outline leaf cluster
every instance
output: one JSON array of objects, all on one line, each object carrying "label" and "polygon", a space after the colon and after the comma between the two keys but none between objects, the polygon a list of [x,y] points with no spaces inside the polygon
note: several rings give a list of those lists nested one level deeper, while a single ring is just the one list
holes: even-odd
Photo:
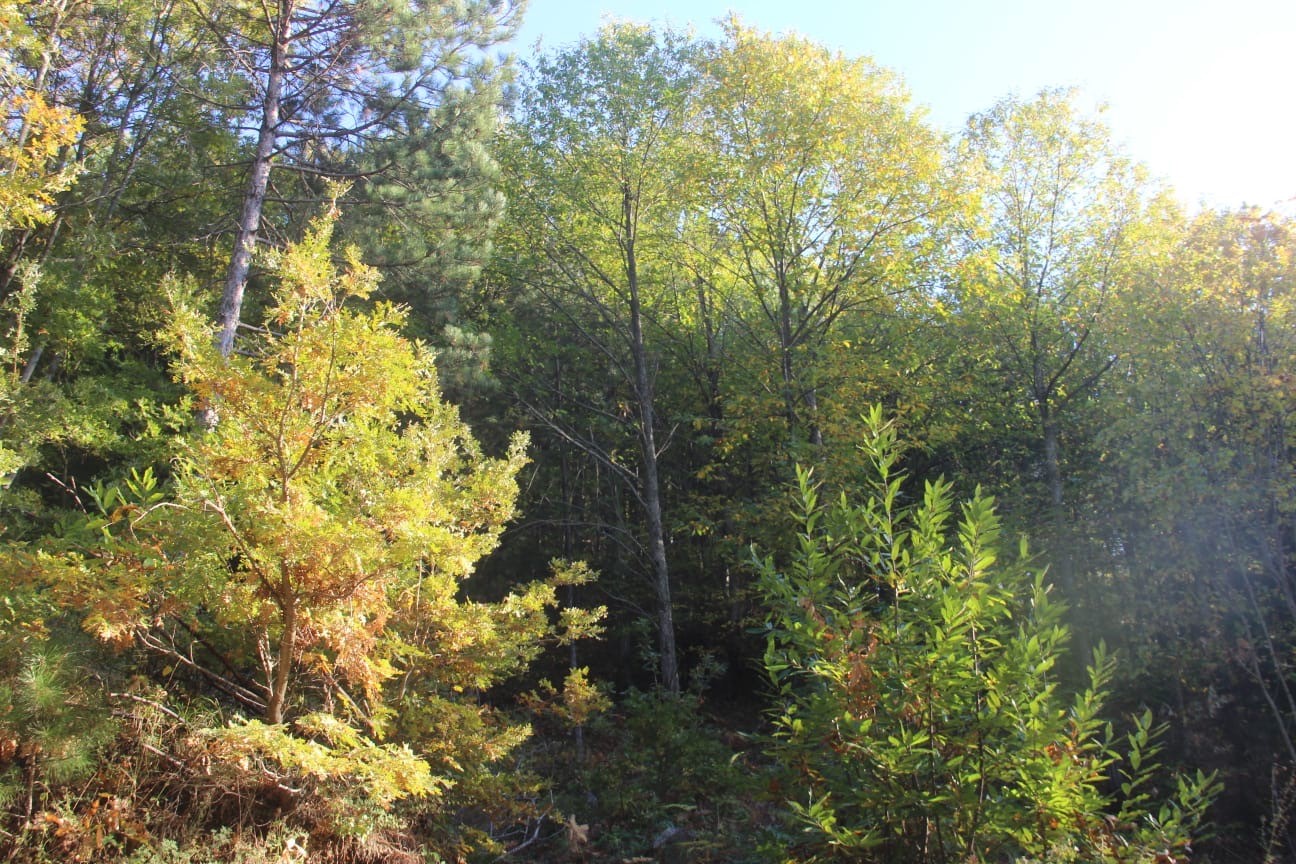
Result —
[{"label": "leaf cluster", "polygon": [[896,430],[876,408],[865,418],[864,452],[872,469],[861,502],[842,498],[822,506],[809,471],[800,472],[797,546],[784,564],[769,556],[758,561],[760,587],[771,609],[764,664],[779,698],[771,751],[786,768],[799,793],[789,804],[806,831],[808,852],[830,858],[837,854],[885,860],[960,860],[1042,855],[1062,845],[1105,859],[1186,853],[1192,833],[1217,789],[1211,776],[1179,781],[1178,791],[1157,802],[1151,792],[1155,744],[1149,716],[1138,719],[1130,736],[1120,796],[1108,793],[1106,784],[1121,756],[1101,713],[1114,665],[1101,647],[1096,651],[1087,686],[1068,703],[1059,690],[1055,667],[1068,635],[1042,573],[1030,573],[1024,543],[1016,560],[1000,561],[999,524],[991,499],[980,494],[961,505],[956,522],[950,488],[944,481],[926,482],[921,500],[907,505]]}]

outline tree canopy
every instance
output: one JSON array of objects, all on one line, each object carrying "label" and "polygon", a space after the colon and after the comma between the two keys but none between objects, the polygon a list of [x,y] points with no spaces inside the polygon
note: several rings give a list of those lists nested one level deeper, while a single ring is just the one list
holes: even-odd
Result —
[{"label": "tree canopy", "polygon": [[381,861],[1279,861],[1292,850],[1296,752],[1291,214],[1253,209],[1182,211],[1073,90],[1006,97],[950,136],[934,128],[893,69],[728,18],[711,35],[614,21],[580,41],[518,60],[500,54],[524,9],[511,1],[0,0],[0,857],[20,862]]}]

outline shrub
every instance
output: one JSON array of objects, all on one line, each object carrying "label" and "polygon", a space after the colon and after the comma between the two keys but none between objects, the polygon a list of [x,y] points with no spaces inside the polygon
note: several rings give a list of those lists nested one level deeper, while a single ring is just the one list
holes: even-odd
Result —
[{"label": "shrub", "polygon": [[872,471],[860,504],[843,495],[832,504],[821,504],[810,471],[799,471],[798,544],[785,564],[768,557],[758,561],[761,589],[770,610],[764,664],[778,696],[771,752],[790,774],[792,813],[805,832],[794,844],[810,860],[963,861],[1032,857],[1172,861],[1182,858],[1217,788],[1213,775],[1179,779],[1163,804],[1156,793],[1156,734],[1149,714],[1135,719],[1122,756],[1101,711],[1113,662],[1101,647],[1094,654],[1087,687],[1067,703],[1059,693],[1054,668],[1069,635],[1042,572],[1031,572],[1024,541],[1015,561],[999,561],[1000,528],[992,499],[979,493],[962,506],[955,526],[949,483],[926,482],[920,504],[904,506],[896,430],[875,408],[866,418],[863,450]]}]

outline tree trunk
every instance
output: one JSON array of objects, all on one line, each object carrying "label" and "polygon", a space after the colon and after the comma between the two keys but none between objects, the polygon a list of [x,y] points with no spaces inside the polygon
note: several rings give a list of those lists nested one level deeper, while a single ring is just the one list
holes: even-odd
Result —
[{"label": "tree trunk", "polygon": [[700,276],[695,282],[698,314],[705,341],[705,361],[702,386],[704,399],[710,424],[708,434],[717,441],[723,433],[723,403],[720,384],[721,357],[717,333],[717,325],[713,318],[712,307],[707,294],[707,284]]},{"label": "tree trunk", "polygon": [[1067,525],[1065,513],[1063,479],[1060,464],[1060,431],[1058,419],[1055,413],[1054,392],[1049,383],[1047,371],[1037,332],[1031,331],[1032,383],[1031,393],[1039,418],[1043,449],[1043,464],[1049,499],[1049,520],[1052,533],[1051,550],[1056,581],[1064,592],[1073,602],[1079,599],[1073,566],[1074,552],[1067,540]]},{"label": "tree trunk", "polygon": [[[562,554],[565,561],[572,562],[575,557],[575,539],[573,526],[576,515],[575,496],[571,481],[567,446],[562,446],[559,452],[559,470],[562,505]],[[573,739],[576,762],[582,765],[585,761],[584,725],[576,724],[573,729]],[[561,411],[563,404],[563,372],[561,360],[555,360],[554,388],[556,400]],[[578,640],[571,640],[568,647],[569,672],[575,672],[579,667]],[[575,586],[569,584],[566,589],[566,601],[569,608],[576,608]]]},{"label": "tree trunk", "polygon": [[1062,473],[1060,467],[1059,444],[1059,429],[1056,419],[1052,418],[1047,409],[1043,409],[1043,439],[1045,468],[1049,491],[1051,511],[1055,522],[1055,528],[1062,528],[1064,502]]},{"label": "tree trunk", "polygon": [[266,712],[267,723],[274,725],[284,723],[284,709],[295,648],[296,624],[296,599],[290,595],[286,602],[281,606],[281,622],[283,630],[279,642],[275,664],[268,681],[269,689]]},{"label": "tree trunk", "polygon": [[823,439],[822,428],[819,422],[819,407],[817,399],[817,389],[812,387],[806,391],[804,399],[809,419],[809,425],[808,439],[811,445],[817,448],[823,446]]},{"label": "tree trunk", "polygon": [[657,601],[660,665],[663,686],[672,694],[678,694],[680,689],[669,572],[666,552],[654,428],[655,422],[651,376],[643,335],[635,246],[635,198],[628,186],[623,191],[623,208],[626,269],[630,303],[630,345],[634,368],[634,387],[638,401],[642,468],[641,480],[649,549]]},{"label": "tree trunk", "polygon": [[793,355],[793,337],[791,299],[786,277],[781,267],[776,267],[776,277],[779,297],[778,328],[780,358],[780,371],[782,382],[785,413],[790,435],[795,435],[798,418]]},{"label": "tree trunk", "polygon": [[231,258],[224,285],[219,315],[220,332],[218,346],[222,356],[228,357],[232,353],[252,257],[257,238],[272,165],[278,140],[280,104],[284,82],[287,75],[289,30],[296,0],[278,0],[278,20],[272,24],[272,44],[263,100],[261,124]]}]

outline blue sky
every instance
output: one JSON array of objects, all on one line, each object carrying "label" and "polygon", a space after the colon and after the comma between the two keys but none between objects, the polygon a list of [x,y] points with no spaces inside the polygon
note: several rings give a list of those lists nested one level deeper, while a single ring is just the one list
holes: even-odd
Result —
[{"label": "blue sky", "polygon": [[948,131],[960,128],[967,115],[988,108],[1010,92],[1026,97],[1048,86],[1078,86],[1087,100],[1108,104],[1106,120],[1128,152],[1174,186],[1186,204],[1273,206],[1296,199],[1296,0],[980,0],[857,0],[853,3],[807,0],[531,0],[515,50],[526,57],[538,38],[545,49],[557,48],[594,32],[605,16],[694,27],[705,36],[717,32],[714,22],[733,10],[749,25],[773,32],[795,31],[851,55],[866,55],[901,74],[917,102],[928,107],[932,122]]}]

